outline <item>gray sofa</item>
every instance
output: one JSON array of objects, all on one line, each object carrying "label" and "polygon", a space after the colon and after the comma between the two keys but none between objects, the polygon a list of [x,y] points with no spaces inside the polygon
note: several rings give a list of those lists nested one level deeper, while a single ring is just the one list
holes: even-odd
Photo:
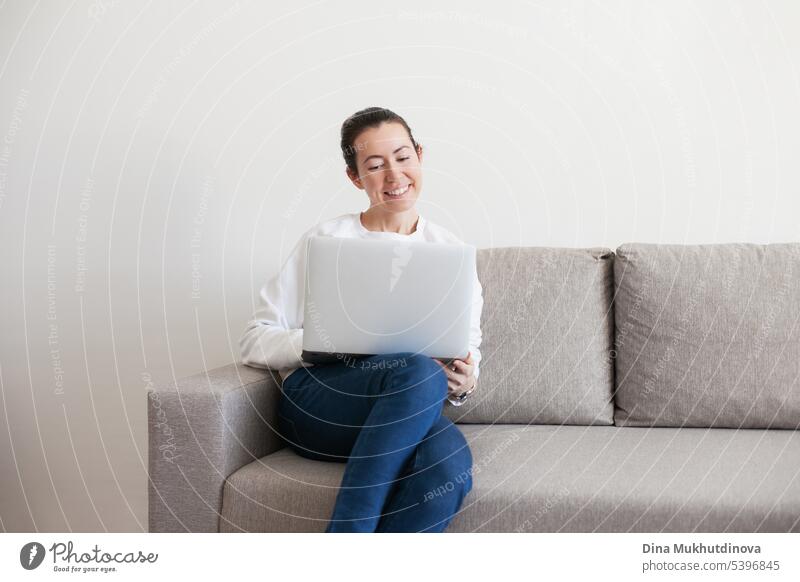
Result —
[{"label": "gray sofa", "polygon": [[[628,244],[616,249],[495,248],[478,250],[478,273],[484,289],[482,364],[478,390],[460,408],[445,404],[444,411],[466,435],[474,457],[473,487],[447,531],[518,532],[800,532],[800,244],[736,244],[695,246]],[[323,532],[345,465],[308,460],[295,454],[275,430],[280,378],[276,372],[233,364],[149,390],[149,522],[151,531],[242,532]]]}]

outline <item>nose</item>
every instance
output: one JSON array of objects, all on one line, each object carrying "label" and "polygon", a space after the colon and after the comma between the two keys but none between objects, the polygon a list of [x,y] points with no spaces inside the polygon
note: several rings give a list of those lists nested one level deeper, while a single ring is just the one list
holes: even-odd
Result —
[{"label": "nose", "polygon": [[400,176],[401,172],[399,167],[391,163],[390,162],[385,170],[385,178],[387,182],[394,182]]}]

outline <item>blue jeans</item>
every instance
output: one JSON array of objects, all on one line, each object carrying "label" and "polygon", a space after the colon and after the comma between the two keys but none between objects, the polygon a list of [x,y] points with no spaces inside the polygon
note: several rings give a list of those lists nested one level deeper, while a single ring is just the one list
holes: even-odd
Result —
[{"label": "blue jeans", "polygon": [[447,378],[440,366],[428,356],[407,352],[350,359],[296,370],[284,381],[278,414],[279,431],[297,454],[311,459],[347,463],[327,532],[443,532],[472,486],[472,455],[466,440],[458,427],[441,414],[447,394]]}]

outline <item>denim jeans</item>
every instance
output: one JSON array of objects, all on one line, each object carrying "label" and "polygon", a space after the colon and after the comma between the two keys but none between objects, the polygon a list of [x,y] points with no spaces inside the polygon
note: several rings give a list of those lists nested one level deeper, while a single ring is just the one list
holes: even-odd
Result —
[{"label": "denim jeans", "polygon": [[447,394],[447,376],[431,357],[407,352],[350,359],[296,370],[284,381],[278,414],[279,430],[297,454],[315,460],[347,463],[331,517],[325,532],[443,532],[472,486],[472,455],[466,440],[458,427],[441,414]]}]

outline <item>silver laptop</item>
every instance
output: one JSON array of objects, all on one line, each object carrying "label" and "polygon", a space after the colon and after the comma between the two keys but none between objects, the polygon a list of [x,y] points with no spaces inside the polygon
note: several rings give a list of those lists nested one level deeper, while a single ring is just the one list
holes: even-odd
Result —
[{"label": "silver laptop", "polygon": [[378,354],[413,352],[445,360],[466,357],[468,352],[476,260],[475,246],[460,244],[361,239],[323,236],[309,238],[306,263],[303,347],[302,360],[316,364],[328,363]]}]

